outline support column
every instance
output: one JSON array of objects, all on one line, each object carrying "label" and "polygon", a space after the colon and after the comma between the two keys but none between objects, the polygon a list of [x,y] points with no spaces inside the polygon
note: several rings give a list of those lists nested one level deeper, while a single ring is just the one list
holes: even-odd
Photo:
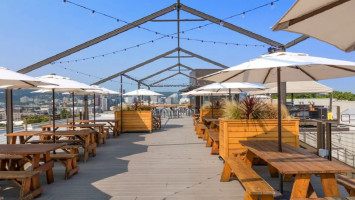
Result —
[{"label": "support column", "polygon": [[333,96],[333,92],[331,93],[329,93],[330,102],[329,103],[329,111],[332,112],[332,106]]},{"label": "support column", "polygon": [[122,82],[123,78],[121,73],[120,78],[120,116],[121,114],[120,119],[120,130],[122,134],[123,132],[123,122],[122,124],[123,118],[123,80]]},{"label": "support column", "polygon": [[[13,99],[12,90],[10,89],[6,89],[6,123],[7,121],[6,128],[6,132],[8,133],[12,133],[13,131]],[[10,137],[7,137],[7,142],[9,145],[9,141]]]},{"label": "support column", "polygon": [[[141,87],[141,82],[138,82],[138,91]],[[141,100],[141,97],[139,96],[137,96],[138,100],[139,104]]]},{"label": "support column", "polygon": [[89,120],[89,115],[88,100],[88,95],[84,95],[84,120]]}]

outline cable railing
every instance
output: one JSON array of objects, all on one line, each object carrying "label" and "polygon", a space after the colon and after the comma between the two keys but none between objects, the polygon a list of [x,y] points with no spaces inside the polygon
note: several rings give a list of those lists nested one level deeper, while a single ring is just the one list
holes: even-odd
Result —
[{"label": "cable railing", "polygon": [[[334,158],[343,163],[348,165],[352,167],[355,167],[355,136],[353,136],[354,132],[343,132],[337,131],[339,132],[333,132],[332,135],[332,158]],[[316,132],[302,131],[302,127],[300,130],[300,135],[299,140],[315,148],[317,147],[317,139]]]}]

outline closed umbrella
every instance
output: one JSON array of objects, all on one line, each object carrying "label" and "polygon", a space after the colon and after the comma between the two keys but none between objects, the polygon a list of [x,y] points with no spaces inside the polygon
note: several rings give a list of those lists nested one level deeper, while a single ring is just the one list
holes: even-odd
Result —
[{"label": "closed umbrella", "polygon": [[[282,150],[281,135],[281,92],[280,90],[281,82],[296,81],[314,81],[326,79],[346,77],[355,76],[355,62],[344,61],[310,56],[303,53],[296,53],[281,52],[261,56],[248,62],[211,74],[201,78],[202,80],[206,80],[218,82],[247,82],[266,83],[277,82],[278,94],[278,146],[280,153]],[[283,192],[282,180],[282,176],[280,176],[280,191]]]},{"label": "closed umbrella", "polygon": [[355,6],[355,1],[351,0],[297,0],[291,8],[287,12],[272,28],[274,31],[283,30],[291,32],[300,33],[312,37],[330,44],[346,52],[350,52],[355,50],[355,25],[354,27],[355,19],[355,14],[354,10]]}]

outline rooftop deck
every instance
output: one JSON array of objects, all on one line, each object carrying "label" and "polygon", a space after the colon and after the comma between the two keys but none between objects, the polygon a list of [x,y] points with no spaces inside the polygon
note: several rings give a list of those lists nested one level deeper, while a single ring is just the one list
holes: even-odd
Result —
[{"label": "rooftop deck", "polygon": [[[126,133],[117,138],[110,138],[108,142],[97,149],[97,157],[89,159],[88,163],[79,162],[80,169],[79,173],[68,180],[64,180],[64,169],[59,163],[55,163],[54,173],[55,177],[55,182],[49,185],[45,182],[45,175],[41,176],[41,181],[44,191],[38,199],[215,199],[244,199],[244,190],[238,181],[224,182],[219,181],[223,166],[223,162],[215,155],[210,155],[210,148],[205,148],[205,143],[195,135],[191,118],[170,119],[167,124],[162,130],[151,133]],[[18,197],[18,187],[9,181],[0,181],[0,196],[10,199]],[[266,166],[257,166],[253,168],[276,189],[278,188],[278,178],[271,179]],[[319,195],[322,196],[319,178],[313,177],[312,184]],[[285,183],[286,196],[293,183]],[[346,196],[345,190],[340,188],[342,195]]]}]

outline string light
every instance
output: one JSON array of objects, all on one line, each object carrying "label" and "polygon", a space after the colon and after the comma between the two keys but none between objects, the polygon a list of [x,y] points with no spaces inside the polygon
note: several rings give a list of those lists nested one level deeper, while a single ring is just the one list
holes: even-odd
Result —
[{"label": "string light", "polygon": [[[52,64],[61,63],[65,62],[68,63],[72,62],[85,61],[89,59],[90,58],[94,59],[98,57],[103,57],[106,55],[114,54],[119,52],[126,51],[127,51],[127,49],[137,48],[144,45],[149,43],[153,43],[158,40],[162,39],[166,37],[171,37],[171,39],[178,38],[173,36],[178,34],[177,33],[169,34],[164,34],[138,25],[137,27],[144,30],[155,33],[157,35],[162,35],[162,37],[139,44],[119,50],[95,56],[79,59],[63,61],[60,61],[52,62]],[[126,24],[130,24],[130,23],[126,21],[95,10],[89,8],[76,3],[72,2],[68,0],[63,0],[64,3],[69,3],[78,7],[91,11],[92,14],[96,13],[97,14],[116,20],[116,22],[120,22],[120,21]],[[221,19],[219,25],[223,26],[225,20],[233,18],[240,15],[244,18],[245,14],[249,12],[251,12],[269,5],[274,6],[274,3],[279,1],[281,0],[275,0],[271,2],[245,11],[241,13],[233,15],[222,20]],[[208,41],[196,39],[188,38],[179,38],[190,41],[198,41],[202,43],[224,44],[226,45],[231,44],[237,46],[243,46],[248,47],[248,44],[231,43],[212,41]],[[180,33],[184,33],[190,31],[197,30],[195,29],[202,30],[200,29],[215,23],[211,22],[200,26],[181,31]],[[250,46],[261,47],[266,47],[266,45],[252,45]]]}]

